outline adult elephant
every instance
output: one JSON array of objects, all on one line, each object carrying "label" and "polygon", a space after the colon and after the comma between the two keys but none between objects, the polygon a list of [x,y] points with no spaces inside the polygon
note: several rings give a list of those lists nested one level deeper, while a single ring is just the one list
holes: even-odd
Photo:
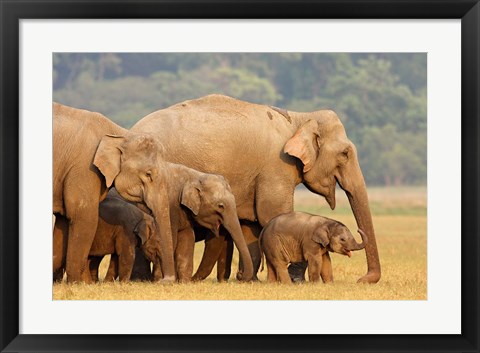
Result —
[{"label": "adult elephant", "polygon": [[[336,114],[329,109],[306,113],[292,112],[264,105],[253,104],[222,95],[210,95],[194,100],[186,101],[148,115],[134,125],[131,132],[151,132],[164,146],[166,159],[204,172],[224,175],[230,185],[236,200],[238,214],[256,267],[259,263],[258,235],[260,230],[274,217],[282,213],[293,211],[295,186],[302,183],[311,191],[324,196],[331,208],[335,209],[335,190],[337,182],[347,195],[358,226],[368,235],[369,242],[366,248],[368,271],[358,282],[377,283],[381,275],[379,259],[365,182],[359,165],[355,146],[347,137],[344,127]],[[331,265],[322,269],[322,277],[331,277]],[[330,264],[329,258],[324,262]]]},{"label": "adult elephant", "polygon": [[53,103],[53,212],[68,218],[69,236],[66,259],[67,281],[76,282],[81,281],[90,282],[87,259],[96,232],[99,210],[99,203],[106,197],[108,189],[114,185],[121,196],[129,201],[143,204],[153,213],[161,242],[160,255],[165,281],[173,281],[175,277],[172,239],[169,215],[168,198],[162,161],[158,158],[159,147],[152,136],[146,134],[130,132],[117,125],[101,114]]}]

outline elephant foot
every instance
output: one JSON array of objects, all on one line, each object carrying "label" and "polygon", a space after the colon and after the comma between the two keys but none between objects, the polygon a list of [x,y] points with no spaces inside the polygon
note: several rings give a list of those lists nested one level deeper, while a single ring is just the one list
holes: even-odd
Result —
[{"label": "elephant foot", "polygon": [[292,284],[293,283],[298,284],[305,283],[306,281],[306,279],[301,277],[291,277]]},{"label": "elephant foot", "polygon": [[176,280],[174,276],[167,276],[163,278],[158,281],[159,283],[164,284],[170,284],[175,283]]},{"label": "elephant foot", "polygon": [[294,263],[291,263],[288,267],[288,272],[292,282],[295,283],[301,283],[306,281],[305,277],[305,273],[308,265],[307,262],[298,262]]},{"label": "elephant foot", "polygon": [[251,282],[260,282],[260,281],[255,273],[251,279],[252,280],[246,281],[243,278],[243,271],[238,271],[236,275],[236,279],[241,282],[246,282],[244,283]]},{"label": "elephant foot", "polygon": [[380,279],[381,275],[380,271],[373,271],[369,272],[358,280],[357,283],[366,283],[373,284],[377,283]]},{"label": "elephant foot", "polygon": [[55,283],[59,283],[63,281],[64,273],[63,269],[62,269],[55,271],[53,274],[53,282]]},{"label": "elephant foot", "polygon": [[208,275],[206,276],[202,275],[197,272],[191,279],[193,282],[196,282],[204,280],[207,276],[208,277]]},{"label": "elephant foot", "polygon": [[92,278],[91,280],[90,272],[88,271],[84,271],[84,272],[80,274],[76,273],[69,275],[67,271],[67,283],[84,283],[89,284],[93,283]]}]

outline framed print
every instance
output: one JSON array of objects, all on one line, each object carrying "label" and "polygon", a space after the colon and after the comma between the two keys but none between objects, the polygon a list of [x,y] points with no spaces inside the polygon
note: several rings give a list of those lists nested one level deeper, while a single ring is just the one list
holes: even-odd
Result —
[{"label": "framed print", "polygon": [[[478,352],[478,127],[480,6],[477,1],[426,1],[332,2],[318,0],[303,4],[269,1],[252,3],[216,1],[166,2],[2,1],[1,190],[1,352],[48,351],[387,351],[451,351]],[[99,231],[110,222],[106,209],[121,200],[115,213],[126,241]],[[159,282],[134,282],[134,260],[146,255],[146,274]],[[60,181],[54,165],[73,149],[68,178]],[[75,235],[78,228],[91,223],[98,227],[86,246]],[[93,198],[95,222],[76,223]],[[322,215],[322,224],[307,234],[306,221]],[[85,121],[105,121],[108,131],[92,129]],[[82,190],[81,196],[68,196],[67,184]],[[81,174],[75,169],[84,159],[89,173]],[[231,223],[225,214],[236,208],[237,215]],[[275,248],[275,238],[293,236]],[[50,233],[53,191],[53,249]],[[303,247],[298,255],[285,244]],[[138,176],[125,175],[140,165]],[[134,211],[118,218],[130,205]],[[205,189],[216,182],[216,193]],[[126,222],[137,211],[141,218]],[[346,246],[353,233],[358,241]],[[52,283],[52,257],[56,283]],[[217,200],[205,202],[211,193]],[[306,238],[298,239],[299,227]]]}]

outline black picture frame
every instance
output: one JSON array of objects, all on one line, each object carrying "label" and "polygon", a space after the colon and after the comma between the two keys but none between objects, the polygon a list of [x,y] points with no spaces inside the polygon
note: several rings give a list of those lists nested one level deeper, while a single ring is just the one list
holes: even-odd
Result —
[{"label": "black picture frame", "polygon": [[[480,55],[480,5],[478,0],[320,0],[306,1],[284,0],[233,1],[219,0],[135,1],[43,0],[33,1],[0,0],[1,43],[0,148],[1,157],[0,190],[1,207],[0,218],[1,235],[0,240],[1,261],[0,278],[0,348],[2,352],[188,352],[204,351],[214,352],[265,352],[269,351],[288,352],[374,352],[479,352],[479,250],[478,231],[479,159],[480,77],[479,71]],[[456,335],[245,335],[241,337],[234,335],[19,335],[19,144],[19,19],[76,19],[80,18],[100,19],[203,18],[221,19],[254,18],[274,19],[281,18],[402,19],[461,19],[462,91],[461,104],[462,172],[462,243],[461,247],[462,285],[461,334]]]}]

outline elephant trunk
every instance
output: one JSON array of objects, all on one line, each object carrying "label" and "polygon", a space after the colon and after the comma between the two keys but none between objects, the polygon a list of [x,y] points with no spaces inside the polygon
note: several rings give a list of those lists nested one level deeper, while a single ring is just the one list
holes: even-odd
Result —
[{"label": "elephant trunk", "polygon": [[223,220],[223,224],[224,228],[228,231],[232,238],[239,252],[241,260],[243,264],[243,270],[242,281],[248,281],[252,280],[254,274],[253,271],[253,262],[244,237],[240,225],[236,212],[236,208],[234,207],[228,207],[224,215]]},{"label": "elephant trunk", "polygon": [[158,181],[156,187],[153,187],[152,190],[145,190],[145,202],[152,212],[153,214],[158,232],[160,245],[159,250],[160,259],[164,282],[172,282],[176,279],[174,262],[172,233],[170,219],[169,201],[165,183]]},{"label": "elephant trunk", "polygon": [[345,191],[349,200],[358,228],[368,235],[368,242],[365,247],[367,261],[368,271],[364,277],[360,278],[358,282],[373,283],[377,283],[380,279],[381,273],[380,264],[376,241],[373,225],[365,182],[357,160],[352,171],[350,169],[348,187],[345,184],[341,186]]},{"label": "elephant trunk", "polygon": [[368,242],[368,238],[366,234],[360,229],[358,229],[358,233],[361,235],[362,241],[361,243],[357,243],[351,250],[355,251],[357,250],[361,250],[365,247]]}]

